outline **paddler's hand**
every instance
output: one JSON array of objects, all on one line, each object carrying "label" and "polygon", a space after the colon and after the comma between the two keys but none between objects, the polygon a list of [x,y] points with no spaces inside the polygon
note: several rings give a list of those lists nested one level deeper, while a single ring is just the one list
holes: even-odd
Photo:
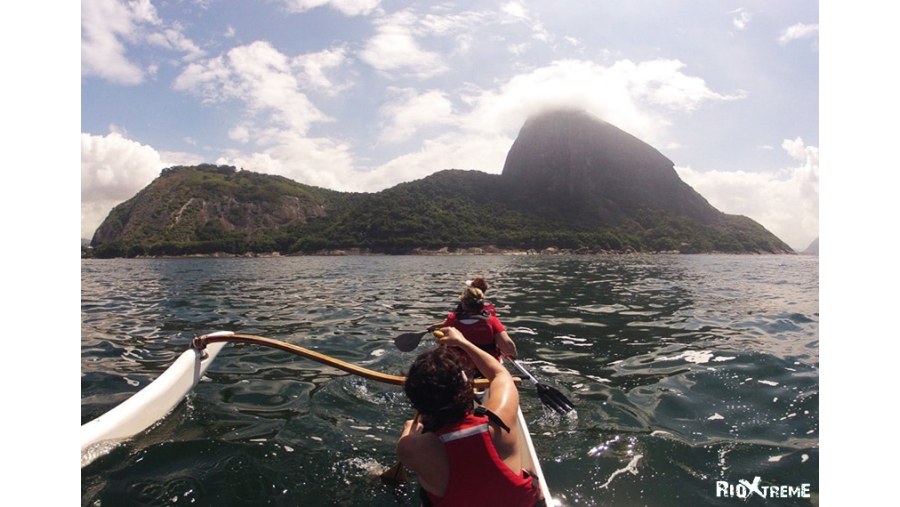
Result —
[{"label": "paddler's hand", "polygon": [[511,359],[517,359],[517,349],[515,344],[509,336],[506,331],[498,333],[495,337],[495,344],[497,348],[504,357]]},{"label": "paddler's hand", "polygon": [[418,434],[422,432],[423,426],[418,420],[414,419],[409,420],[405,421],[403,430],[401,436],[402,437],[412,433]]},{"label": "paddler's hand", "polygon": [[453,327],[445,327],[433,333],[437,336],[439,345],[452,346],[463,348],[470,343],[459,330]]}]

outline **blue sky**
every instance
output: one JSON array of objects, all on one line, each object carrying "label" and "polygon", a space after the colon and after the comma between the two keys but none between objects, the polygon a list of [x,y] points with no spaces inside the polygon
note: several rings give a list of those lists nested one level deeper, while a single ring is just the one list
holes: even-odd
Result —
[{"label": "blue sky", "polygon": [[681,177],[723,212],[748,215],[799,250],[819,236],[819,9],[816,1],[553,1],[405,2],[370,0],[164,1],[83,0],[81,10],[81,235],[88,238],[113,206],[129,198],[155,178],[162,168],[179,164],[218,163],[287,177],[302,183],[348,191],[376,191],[450,167],[499,173],[516,134],[529,115],[551,107],[580,107],[650,143],[673,161]]}]

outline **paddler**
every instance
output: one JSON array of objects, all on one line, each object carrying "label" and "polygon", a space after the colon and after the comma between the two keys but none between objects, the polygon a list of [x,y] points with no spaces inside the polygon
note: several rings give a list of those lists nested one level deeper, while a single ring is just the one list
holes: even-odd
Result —
[{"label": "paddler", "polygon": [[456,310],[448,315],[441,327],[455,327],[472,343],[492,355],[495,359],[499,359],[501,355],[513,359],[517,359],[517,350],[515,344],[508,334],[505,327],[495,313],[485,307],[486,303],[483,290],[471,283],[467,283],[466,288],[459,297],[459,303]]},{"label": "paddler", "polygon": [[489,286],[485,278],[481,277],[477,277],[471,280],[467,280],[464,284],[468,287],[474,287],[481,290],[485,298],[483,308],[483,310],[495,316],[497,316],[495,305],[487,299],[487,293]]},{"label": "paddler", "polygon": [[[404,384],[404,390],[410,402],[419,414],[419,421],[407,420],[396,448],[400,461],[417,475],[424,505],[447,506],[532,506],[541,503],[541,494],[535,478],[521,468],[521,454],[528,451],[519,445],[517,417],[519,398],[512,376],[495,358],[468,340],[455,327],[445,327],[438,347],[419,356],[410,368]],[[485,406],[475,409],[473,384],[466,376],[462,356],[467,357],[489,381],[490,396]]]}]

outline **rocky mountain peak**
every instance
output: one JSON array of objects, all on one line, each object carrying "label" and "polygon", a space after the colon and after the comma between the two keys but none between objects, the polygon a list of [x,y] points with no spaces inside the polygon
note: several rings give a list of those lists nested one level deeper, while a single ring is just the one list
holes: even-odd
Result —
[{"label": "rocky mountain peak", "polygon": [[605,220],[615,220],[631,209],[650,207],[704,221],[713,220],[718,213],[707,201],[681,180],[675,171],[673,162],[644,141],[584,111],[576,110],[554,110],[535,115],[526,121],[508,154],[502,175],[507,182],[530,199],[555,202],[571,211],[594,214]]}]

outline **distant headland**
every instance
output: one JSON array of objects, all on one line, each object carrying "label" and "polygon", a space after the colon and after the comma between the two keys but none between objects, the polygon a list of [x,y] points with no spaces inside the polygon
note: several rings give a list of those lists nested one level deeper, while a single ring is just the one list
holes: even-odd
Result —
[{"label": "distant headland", "polygon": [[89,247],[82,246],[82,257],[126,257],[393,254],[436,255],[470,254],[543,255],[658,252],[675,253],[795,253],[790,247],[751,218],[721,213],[676,175],[673,162],[645,142],[583,111],[563,110],[543,113],[527,120],[510,150],[500,176],[472,170],[449,169],[375,193],[347,193],[301,184],[280,176],[260,174],[228,166],[204,165],[171,167],[133,197],[115,207],[98,228]]}]

